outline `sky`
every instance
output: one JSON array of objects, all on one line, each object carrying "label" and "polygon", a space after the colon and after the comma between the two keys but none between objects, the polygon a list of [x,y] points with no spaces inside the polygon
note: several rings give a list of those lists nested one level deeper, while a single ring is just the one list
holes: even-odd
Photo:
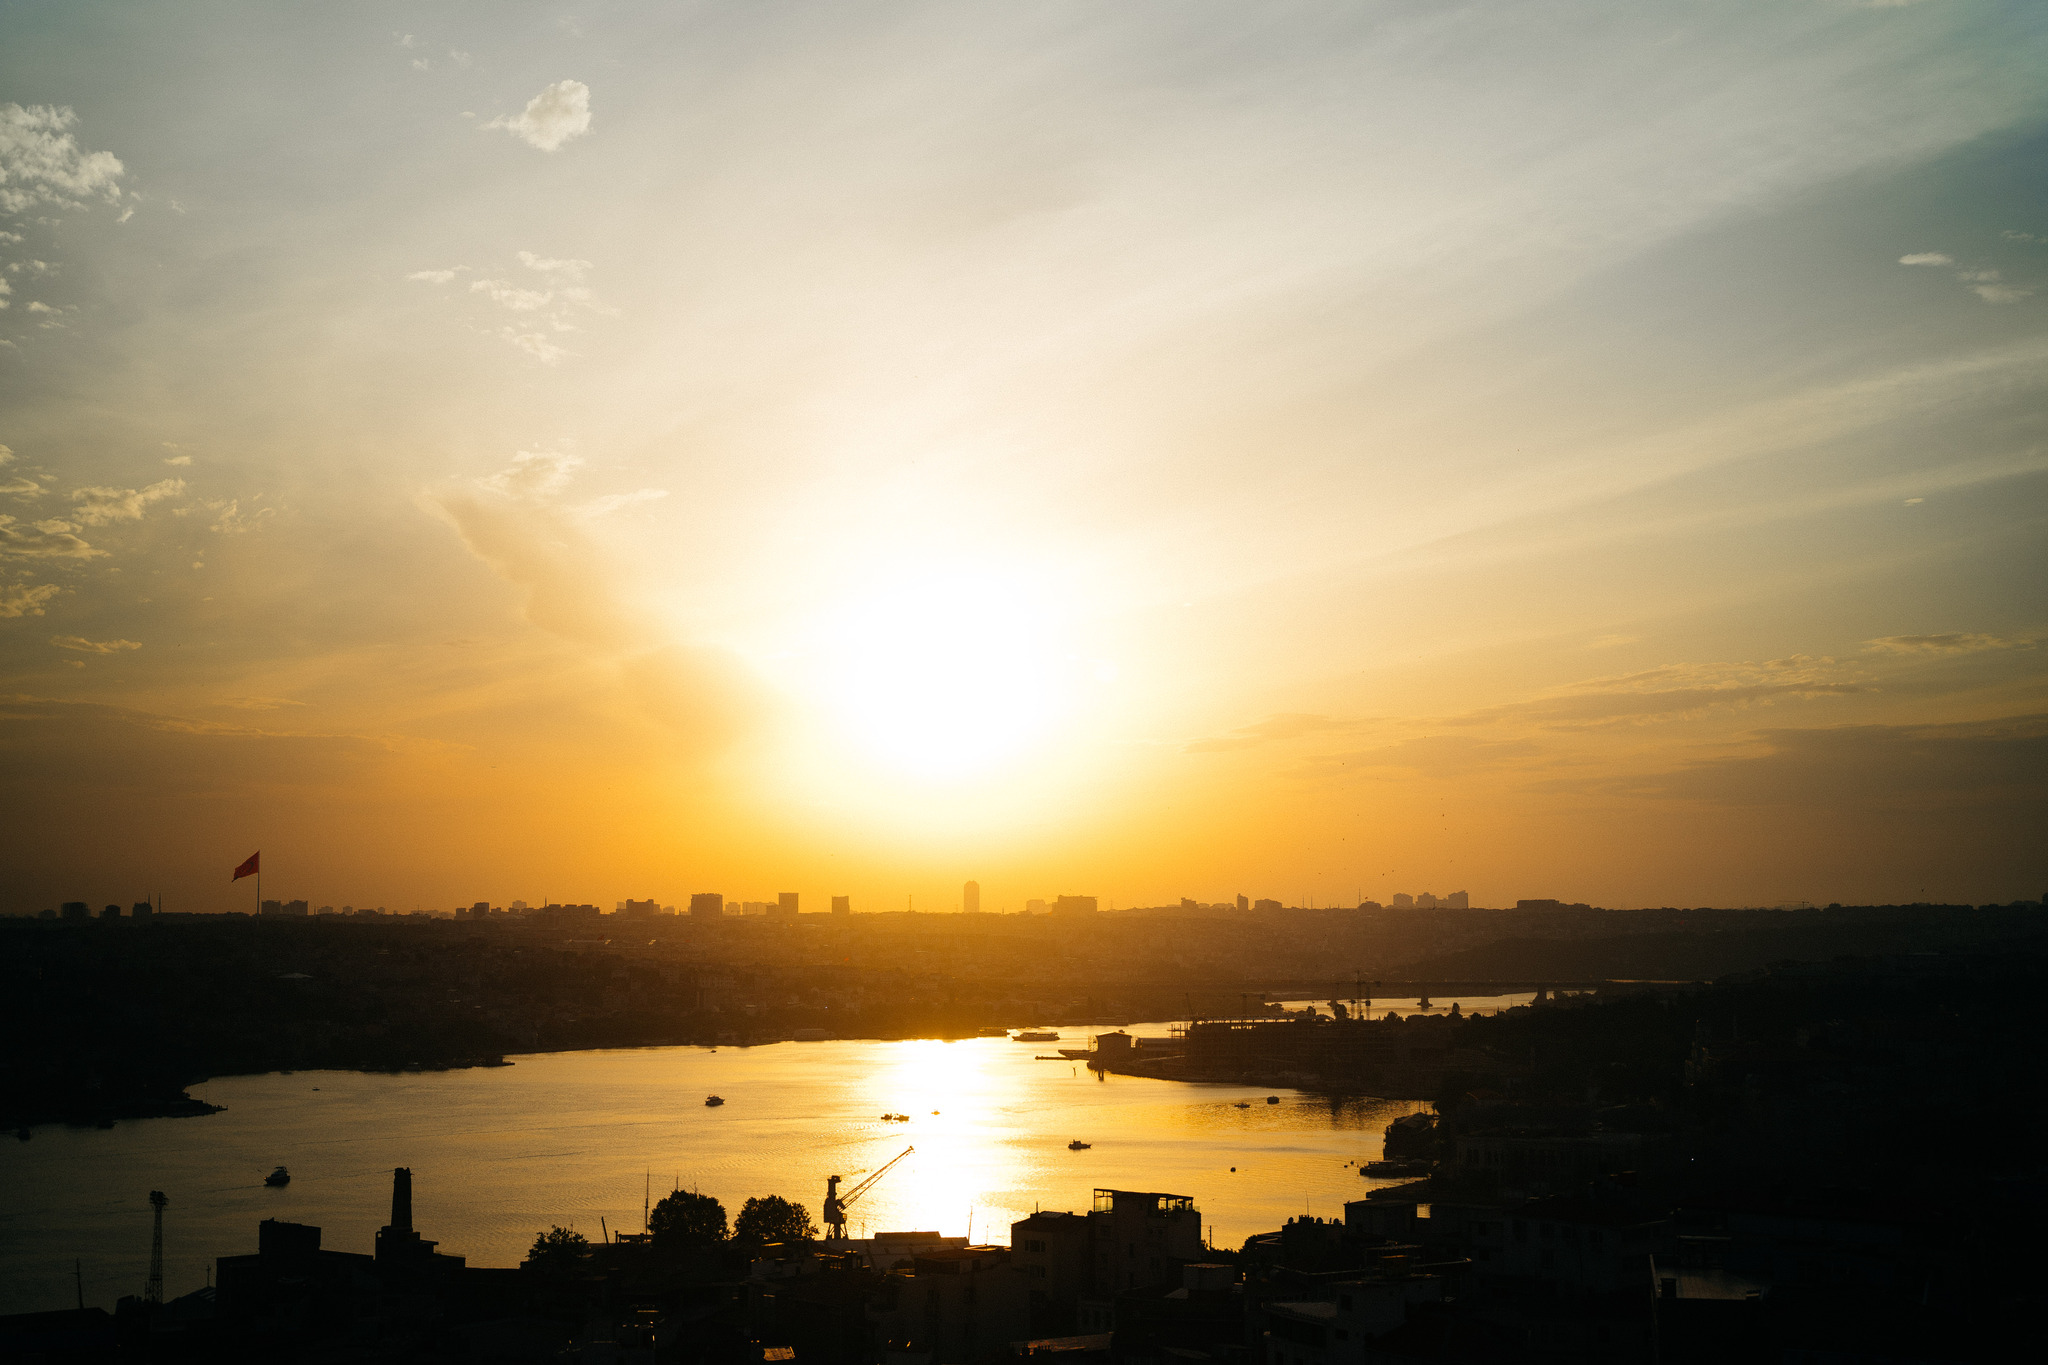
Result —
[{"label": "sky", "polygon": [[2048,892],[2048,592],[2048,9],[1993,0],[1440,3],[675,3],[219,4],[10,6],[0,29],[0,912],[163,896],[166,910],[250,908],[231,868],[260,848],[267,896],[402,909],[535,901],[852,895],[856,910],[952,909],[972,876],[991,911],[1070,892],[1122,907],[1247,895],[1323,905],[1418,892],[1641,905],[2006,901]]}]

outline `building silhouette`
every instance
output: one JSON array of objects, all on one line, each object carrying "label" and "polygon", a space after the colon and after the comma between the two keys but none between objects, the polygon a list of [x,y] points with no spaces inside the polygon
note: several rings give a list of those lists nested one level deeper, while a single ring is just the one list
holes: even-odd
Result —
[{"label": "building silhouette", "polygon": [[964,883],[962,894],[962,909],[964,913],[978,913],[980,909],[980,887],[978,881],[970,880]]},{"label": "building silhouette", "polygon": [[776,902],[769,912],[774,918],[793,919],[799,914],[799,893],[792,891],[779,892]]},{"label": "building silhouette", "polygon": [[831,913],[835,915],[849,915],[851,912],[849,895],[836,895],[831,898]]},{"label": "building silhouette", "polygon": [[690,899],[689,912],[692,917],[718,917],[724,914],[724,904],[722,893],[693,893]]},{"label": "building silhouette", "polygon": [[1055,915],[1091,915],[1098,911],[1097,897],[1089,896],[1062,895],[1057,897],[1051,909]]}]

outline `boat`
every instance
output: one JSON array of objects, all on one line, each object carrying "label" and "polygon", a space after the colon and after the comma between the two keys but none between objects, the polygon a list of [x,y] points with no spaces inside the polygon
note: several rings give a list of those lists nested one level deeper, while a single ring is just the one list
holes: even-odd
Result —
[{"label": "boat", "polygon": [[264,1185],[272,1187],[281,1187],[290,1183],[291,1177],[286,1167],[280,1164],[264,1179]]},{"label": "boat", "polygon": [[1236,1103],[1235,1107],[1241,1109],[1249,1109],[1251,1106],[1248,1101],[1240,1101]]},{"label": "boat", "polygon": [[1085,1150],[1091,1148],[1093,1144],[1076,1140],[1071,1140],[1068,1145],[1068,1150]]},{"label": "boat", "polygon": [[1022,1030],[1011,1036],[1011,1041],[1036,1042],[1054,1042],[1059,1041],[1060,1035],[1056,1030]]},{"label": "boat", "polygon": [[1280,1103],[1278,1095],[1269,1095],[1265,1101],[1268,1105],[1276,1105]]},{"label": "boat", "polygon": [[717,1107],[722,1106],[725,1102],[720,1096],[714,1095],[710,1095],[705,1099],[704,1103],[706,1107]]},{"label": "boat", "polygon": [[1430,1174],[1430,1163],[1425,1160],[1377,1160],[1361,1163],[1359,1170],[1360,1174],[1369,1177],[1406,1177],[1425,1176]]}]

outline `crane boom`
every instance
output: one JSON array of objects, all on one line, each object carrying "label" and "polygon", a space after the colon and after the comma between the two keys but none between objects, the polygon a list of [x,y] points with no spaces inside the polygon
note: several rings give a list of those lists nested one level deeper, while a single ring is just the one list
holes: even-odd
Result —
[{"label": "crane boom", "polygon": [[902,1152],[874,1172],[843,1196],[838,1193],[838,1187],[843,1178],[838,1175],[830,1175],[823,1207],[823,1220],[827,1228],[829,1237],[845,1239],[845,1210],[865,1193],[892,1167],[914,1151],[914,1146],[907,1146]]}]

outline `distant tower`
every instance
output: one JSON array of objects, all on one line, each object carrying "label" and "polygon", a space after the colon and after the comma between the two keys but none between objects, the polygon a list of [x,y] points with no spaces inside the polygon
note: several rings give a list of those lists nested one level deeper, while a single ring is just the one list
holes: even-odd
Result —
[{"label": "distant tower", "polygon": [[835,915],[850,915],[851,911],[850,904],[850,895],[834,895],[831,899],[831,913]]},{"label": "distant tower", "polygon": [[964,883],[962,895],[962,907],[964,913],[978,913],[980,909],[980,889],[978,881],[970,880]]},{"label": "distant tower", "polygon": [[160,1305],[163,1301],[163,1211],[167,1203],[166,1195],[160,1191],[150,1191],[149,1200],[153,1210],[153,1232],[149,1272],[144,1297],[145,1302],[152,1305]]},{"label": "distant tower", "polygon": [[389,1225],[392,1229],[403,1232],[413,1232],[412,1222],[411,1175],[409,1168],[396,1168],[394,1172],[391,1212]]},{"label": "distant tower", "polygon": [[1239,913],[1247,913],[1250,909],[1250,899],[1245,895],[1240,893],[1235,897],[1236,908]]},{"label": "distant tower", "polygon": [[778,893],[777,901],[771,913],[780,918],[795,918],[799,912],[799,892],[786,891]]},{"label": "distant tower", "polygon": [[693,893],[690,899],[690,915],[694,917],[721,917],[724,912],[724,901],[721,893]]}]

